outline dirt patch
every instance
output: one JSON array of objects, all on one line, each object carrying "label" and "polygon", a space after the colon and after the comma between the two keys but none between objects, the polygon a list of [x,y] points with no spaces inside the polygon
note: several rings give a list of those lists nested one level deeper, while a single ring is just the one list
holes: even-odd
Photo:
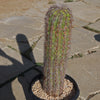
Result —
[{"label": "dirt patch", "polygon": [[2,18],[6,18],[11,16],[22,15],[25,11],[34,6],[33,2],[34,4],[34,0],[0,0],[0,20]]}]

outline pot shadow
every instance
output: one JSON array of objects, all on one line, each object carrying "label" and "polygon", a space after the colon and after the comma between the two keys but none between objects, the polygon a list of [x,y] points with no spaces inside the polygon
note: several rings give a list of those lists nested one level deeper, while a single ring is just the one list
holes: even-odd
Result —
[{"label": "pot shadow", "polygon": [[94,35],[95,41],[96,39],[99,43],[100,41],[100,34],[96,34],[98,35]]},{"label": "pot shadow", "polygon": [[12,86],[12,82],[11,84],[12,80],[14,80],[16,78],[16,74],[17,75],[23,70],[21,69],[28,69],[27,59],[24,57],[26,57],[30,60],[32,60],[29,62],[33,62],[33,68],[31,69],[31,73],[23,75],[22,74],[18,77],[17,77],[19,82],[21,84],[24,91],[25,96],[25,100],[34,100],[33,95],[32,97],[29,91],[29,87],[32,80],[35,76],[40,75],[42,76],[43,74],[42,75],[42,70],[41,66],[37,66],[33,55],[32,52],[31,52],[26,55],[24,55],[24,51],[25,53],[27,49],[30,48],[29,42],[28,41],[25,35],[21,34],[18,34],[16,37],[16,39],[18,44],[19,50],[22,55],[21,55],[23,63],[23,64],[18,61],[12,57],[8,55],[0,48],[0,57],[2,60],[2,56],[3,57],[7,59],[11,62],[13,63],[10,65],[0,65],[0,100],[16,100],[16,95],[18,94],[14,95],[13,93]]}]

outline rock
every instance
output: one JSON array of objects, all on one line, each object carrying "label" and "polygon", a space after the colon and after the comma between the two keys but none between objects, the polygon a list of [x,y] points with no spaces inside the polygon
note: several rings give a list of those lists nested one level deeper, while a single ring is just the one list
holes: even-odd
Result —
[{"label": "rock", "polygon": [[72,11],[73,16],[88,22],[94,22],[98,19],[100,18],[100,9],[92,6],[90,5],[88,5],[80,1],[81,2],[74,2],[66,3],[67,6],[68,4],[68,6]]},{"label": "rock", "polygon": [[[100,53],[100,49],[99,51],[93,54],[88,55],[84,56],[81,58],[76,58],[75,60],[75,57],[72,61],[71,59],[68,61],[66,66],[67,66],[66,70],[66,74],[67,74],[74,78],[75,80],[78,84],[80,91],[80,96],[85,97],[85,98],[92,92],[98,91],[100,88],[99,89],[100,85],[100,79],[99,75],[100,77],[99,69],[99,65]],[[99,99],[94,99],[97,100]]]},{"label": "rock", "polygon": [[14,49],[18,51],[20,51],[19,48],[19,44],[20,46],[21,52],[25,52],[26,50],[30,48],[34,41],[35,43],[42,34],[43,36],[44,28],[44,24],[41,19],[42,18],[37,19],[39,18],[35,18],[23,16],[15,16],[17,17],[12,17],[1,20],[0,25],[0,44],[1,48],[9,47]]},{"label": "rock", "polygon": [[88,25],[88,27],[89,27],[96,30],[100,31],[100,20],[92,24]]},{"label": "rock", "polygon": [[[14,17],[8,18],[2,21],[1,20],[0,27],[0,38],[7,38],[13,40],[16,38],[16,35],[21,33],[22,34],[26,35],[28,37],[26,38],[31,38],[39,34],[42,34],[43,30],[43,28],[42,28],[44,24],[40,23],[43,22],[31,17],[19,16],[18,17]],[[39,28],[36,28],[37,27]]]},{"label": "rock", "polygon": [[33,8],[31,8],[24,13],[25,16],[38,17],[44,18],[44,13],[41,12]]},{"label": "rock", "polygon": [[91,100],[99,100],[100,98],[100,93],[91,98]]},{"label": "rock", "polygon": [[88,22],[78,18],[74,16],[73,17],[73,23],[72,21],[73,27],[80,27],[84,26],[88,24]]},{"label": "rock", "polygon": [[87,2],[85,3],[90,4],[99,8],[100,8],[100,0],[84,0],[84,2]]},{"label": "rock", "polygon": [[82,28],[73,28],[72,30],[71,43],[71,48],[69,56],[74,54],[77,53],[81,52],[82,53],[86,52],[88,49],[91,49],[97,46],[100,46],[99,42],[95,41],[95,38],[94,37],[96,33],[92,32]]}]

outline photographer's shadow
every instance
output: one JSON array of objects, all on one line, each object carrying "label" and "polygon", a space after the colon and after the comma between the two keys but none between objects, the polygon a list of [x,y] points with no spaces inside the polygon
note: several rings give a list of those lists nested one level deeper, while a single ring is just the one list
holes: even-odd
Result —
[{"label": "photographer's shadow", "polygon": [[[18,44],[19,50],[22,56],[21,55],[23,63],[23,64],[18,61],[15,59],[7,55],[4,51],[0,49],[0,56],[4,57],[11,61],[12,63],[12,65],[6,65],[8,66],[0,65],[0,80],[1,78],[0,85],[0,100],[16,100],[12,90],[11,82],[9,82],[9,78],[8,77],[13,75],[14,74],[20,72],[20,71],[23,67],[24,70],[25,67],[29,67],[25,65],[27,65],[27,60],[24,58],[27,57],[33,64],[33,68],[29,71],[26,73],[19,76],[18,79],[19,83],[21,84],[24,91],[25,97],[26,97],[25,100],[34,100],[33,96],[31,95],[29,90],[30,84],[32,81],[32,80],[36,75],[41,74],[41,76],[43,75],[42,72],[42,68],[41,66],[37,66],[33,55],[32,53],[32,49],[31,52],[27,53],[26,52],[27,49],[30,48],[31,48],[27,39],[25,35],[21,34],[18,34],[16,37],[16,39]],[[8,80],[6,82],[6,84],[2,83],[5,81],[5,77],[6,79],[8,78]]]}]

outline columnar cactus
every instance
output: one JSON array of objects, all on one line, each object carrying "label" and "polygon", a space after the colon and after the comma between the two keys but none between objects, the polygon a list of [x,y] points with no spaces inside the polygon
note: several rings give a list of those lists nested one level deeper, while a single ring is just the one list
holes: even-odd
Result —
[{"label": "columnar cactus", "polygon": [[44,71],[43,88],[44,90],[48,95],[55,96],[53,97],[61,95],[63,92],[64,81],[65,73],[65,62],[67,58],[67,53],[69,48],[70,40],[71,31],[72,25],[72,17],[70,9],[65,7],[66,6],[55,6],[57,5],[50,7],[46,15],[45,22],[45,35],[44,52]]}]

